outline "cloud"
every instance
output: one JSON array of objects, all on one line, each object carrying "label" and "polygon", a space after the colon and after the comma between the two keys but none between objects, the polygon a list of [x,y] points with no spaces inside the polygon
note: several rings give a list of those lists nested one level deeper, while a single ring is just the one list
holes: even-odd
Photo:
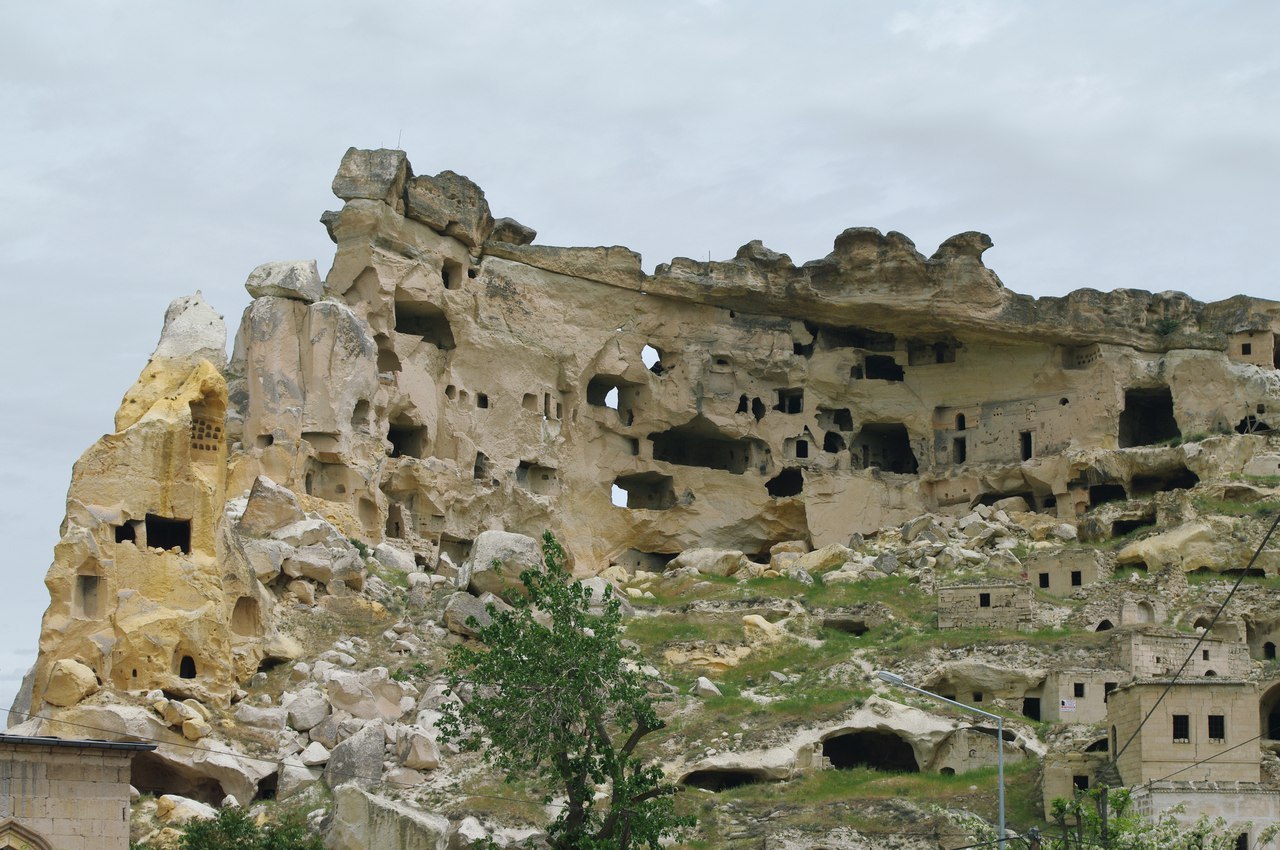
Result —
[{"label": "cloud", "polygon": [[1008,5],[974,0],[961,1],[955,2],[931,2],[918,4],[915,9],[898,11],[889,21],[887,29],[892,35],[914,37],[926,50],[933,51],[948,48],[968,49],[987,41],[998,31],[1012,23],[1016,17],[1016,11]]}]

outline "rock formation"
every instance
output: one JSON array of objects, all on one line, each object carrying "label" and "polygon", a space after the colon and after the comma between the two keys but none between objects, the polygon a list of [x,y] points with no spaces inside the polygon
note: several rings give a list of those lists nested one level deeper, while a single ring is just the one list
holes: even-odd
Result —
[{"label": "rock formation", "polygon": [[[1242,296],[1206,305],[1178,293],[1081,291],[1039,300],[1011,293],[981,259],[991,240],[980,232],[955,235],[927,258],[902,234],[855,227],[840,234],[830,255],[801,265],[752,241],[723,263],[676,259],[645,275],[638,255],[622,247],[561,248],[533,244],[537,233],[511,218],[494,220],[480,187],[452,172],[416,177],[403,152],[348,150],[332,186],[344,206],[321,217],[338,250],[323,280],[314,262],[266,263],[247,278],[251,296],[227,362],[224,321],[196,293],[169,306],[159,344],[104,435],[75,465],[60,539],[46,581],[50,591],[23,729],[39,734],[158,739],[162,747],[135,764],[138,789],[218,801],[303,794],[317,782],[338,788],[332,846],[376,846],[402,818],[424,848],[458,835],[524,835],[407,808],[370,788],[457,784],[433,732],[439,684],[392,674],[388,659],[438,659],[441,646],[474,633],[466,621],[502,599],[519,569],[537,563],[536,535],[550,528],[564,544],[577,575],[613,585],[649,618],[685,589],[758,579],[834,588],[902,581],[929,600],[933,626],[1008,629],[1177,624],[1193,606],[1185,573],[1239,568],[1260,536],[1257,528],[1196,505],[1189,489],[1222,503],[1271,499],[1280,473],[1280,445],[1268,426],[1280,413],[1280,303]],[[914,769],[962,771],[990,761],[992,735],[874,698],[864,706],[761,743],[751,754],[670,752],[669,769],[698,787],[783,778],[843,761],[853,735],[873,750],[893,737]],[[697,680],[695,701],[718,694],[715,679],[779,642],[889,629],[902,618],[886,600],[830,606],[710,603],[692,589],[687,616],[709,628],[707,639],[665,642],[650,659]],[[1054,702],[1061,659],[1029,649],[1008,665],[978,646],[975,660],[923,656],[919,681],[951,693],[985,694],[1021,714],[1028,700]],[[1230,613],[1245,658],[1273,659],[1280,623],[1261,587]],[[1136,673],[1129,662],[1102,652],[1077,660],[1079,669]],[[1113,551],[1084,547],[1150,526],[1159,531]],[[1017,758],[1046,752],[1033,730],[1018,733]],[[1280,566],[1274,542],[1256,566],[1271,576]],[[866,681],[875,650],[843,673]],[[1137,565],[1147,576],[1115,586],[1116,571]],[[316,636],[319,621],[340,624],[335,634]]]}]

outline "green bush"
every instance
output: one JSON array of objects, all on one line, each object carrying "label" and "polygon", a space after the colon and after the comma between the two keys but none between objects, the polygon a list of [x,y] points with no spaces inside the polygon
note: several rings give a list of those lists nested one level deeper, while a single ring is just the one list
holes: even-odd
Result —
[{"label": "green bush", "polygon": [[[234,807],[220,809],[216,819],[191,822],[178,844],[179,850],[324,850],[323,840],[313,833],[300,818],[293,816],[259,826],[246,810]],[[130,845],[137,850],[145,850],[145,845]]]}]

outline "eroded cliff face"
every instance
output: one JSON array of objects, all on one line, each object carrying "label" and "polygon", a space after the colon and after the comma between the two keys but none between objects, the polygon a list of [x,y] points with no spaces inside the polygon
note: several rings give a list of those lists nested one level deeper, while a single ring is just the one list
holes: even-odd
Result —
[{"label": "eroded cliff face", "polygon": [[[647,276],[628,249],[535,246],[532,229],[492,215],[480,189],[460,175],[415,176],[402,151],[351,149],[333,185],[344,206],[322,217],[338,249],[323,281],[313,263],[272,263],[255,270],[229,364],[222,321],[197,294],[170,306],[159,346],[116,414],[116,429],[88,450],[74,469],[63,533],[46,581],[50,591],[29,706],[39,732],[76,735],[73,718],[105,725],[113,733],[166,740],[143,773],[197,795],[212,782],[252,798],[265,774],[249,760],[236,762],[233,727],[274,724],[298,734],[290,759],[310,742],[336,746],[353,732],[239,717],[221,732],[232,753],[212,768],[177,747],[211,735],[261,670],[314,655],[296,639],[289,612],[316,610],[380,621],[391,591],[370,569],[394,568],[416,587],[482,591],[473,574],[489,564],[472,551],[485,532],[557,533],[582,577],[603,573],[616,583],[658,572],[687,550],[728,550],[733,568],[756,574],[817,549],[831,556],[817,567],[863,580],[856,549],[865,536],[931,512],[949,522],[982,505],[1024,509],[1018,534],[1108,537],[1120,524],[1186,520],[1185,502],[1159,500],[1202,482],[1280,472],[1268,424],[1280,415],[1280,303],[1241,297],[1205,306],[1179,293],[1091,292],[1038,300],[1010,292],[981,260],[991,240],[979,232],[955,235],[927,259],[903,235],[856,227],[838,235],[832,254],[801,266],[753,241],[724,263],[676,259]],[[384,674],[343,688],[382,695],[352,716],[394,725],[426,706]],[[1200,556],[1187,560],[1182,544],[1152,544],[1127,562],[1190,569],[1214,564],[1212,527]],[[912,568],[944,572],[940,549]],[[334,676],[313,677],[334,706]],[[312,781],[320,760],[289,767]],[[1148,500],[1104,511],[1099,504],[1128,497]]]}]

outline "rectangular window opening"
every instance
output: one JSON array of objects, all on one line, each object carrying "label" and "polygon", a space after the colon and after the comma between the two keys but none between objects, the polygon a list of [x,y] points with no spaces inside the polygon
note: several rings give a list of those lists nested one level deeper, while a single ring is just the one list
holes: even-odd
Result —
[{"label": "rectangular window opening", "polygon": [[979,593],[979,606],[983,608],[987,608],[991,607],[991,597],[990,593]]},{"label": "rectangular window opening", "polygon": [[1020,434],[1021,460],[1030,460],[1033,456],[1033,436],[1031,431],[1022,431]]},{"label": "rectangular window opening", "polygon": [[1225,731],[1225,715],[1208,715],[1208,736],[1211,743],[1224,743],[1226,738]]},{"label": "rectangular window opening", "polygon": [[1082,571],[1076,570],[1071,572],[1070,576],[1071,580],[1071,586],[1076,587],[1082,586]]},{"label": "rectangular window opening", "polygon": [[1172,738],[1174,743],[1190,743],[1190,728],[1189,715],[1181,714],[1172,715]]},{"label": "rectangular window opening", "polygon": [[1048,589],[1050,586],[1050,575],[1046,572],[1041,572],[1038,577],[1039,581],[1039,587],[1042,589]]},{"label": "rectangular window opening", "polygon": [[184,554],[191,554],[191,535],[190,520],[166,518],[153,514],[146,514],[145,521],[147,547],[165,550],[177,549]]}]

